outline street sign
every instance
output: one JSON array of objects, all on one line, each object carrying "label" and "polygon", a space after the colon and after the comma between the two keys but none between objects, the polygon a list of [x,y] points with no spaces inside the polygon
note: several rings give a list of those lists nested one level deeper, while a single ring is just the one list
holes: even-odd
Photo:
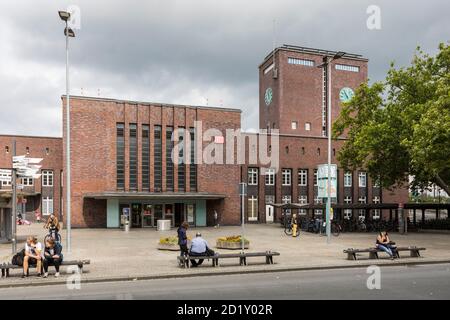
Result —
[{"label": "street sign", "polygon": [[13,156],[12,161],[13,159],[13,163],[16,162],[23,162],[25,160],[25,156],[24,155],[22,156]]},{"label": "street sign", "polygon": [[25,158],[28,160],[28,164],[38,164],[44,159],[42,158]]},{"label": "street sign", "polygon": [[240,196],[246,196],[247,194],[247,184],[245,183],[240,183],[239,186],[239,190]]},{"label": "street sign", "polygon": [[18,188],[16,189],[23,190],[24,189],[24,185],[19,184],[15,186]]},{"label": "street sign", "polygon": [[[318,197],[321,198],[327,198],[328,196],[328,166],[329,165],[325,164],[324,165],[320,165],[319,164],[317,173],[318,185]],[[330,166],[331,188],[331,198],[336,198],[337,196],[337,167],[334,163]]]}]

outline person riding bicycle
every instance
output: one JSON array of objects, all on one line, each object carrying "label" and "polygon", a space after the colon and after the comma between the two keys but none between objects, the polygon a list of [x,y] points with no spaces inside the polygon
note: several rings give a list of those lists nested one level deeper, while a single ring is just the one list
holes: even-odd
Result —
[{"label": "person riding bicycle", "polygon": [[49,234],[56,240],[58,240],[58,234],[60,229],[60,225],[57,217],[52,213],[44,226],[44,228],[49,230]]}]

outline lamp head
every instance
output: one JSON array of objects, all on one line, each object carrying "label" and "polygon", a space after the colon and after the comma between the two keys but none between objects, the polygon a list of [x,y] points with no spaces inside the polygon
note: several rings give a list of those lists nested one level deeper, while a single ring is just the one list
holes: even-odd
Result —
[{"label": "lamp head", "polygon": [[66,22],[70,19],[70,13],[65,11],[58,11],[58,13],[61,19]]},{"label": "lamp head", "polygon": [[69,35],[67,36],[71,37],[75,37],[75,35],[74,31],[70,28],[65,28],[64,33],[65,36]]}]

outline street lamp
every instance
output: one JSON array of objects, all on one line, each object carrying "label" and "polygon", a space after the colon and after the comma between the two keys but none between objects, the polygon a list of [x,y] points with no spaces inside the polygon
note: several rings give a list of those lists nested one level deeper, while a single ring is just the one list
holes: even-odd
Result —
[{"label": "street lamp", "polygon": [[69,109],[70,105],[69,86],[69,37],[75,37],[75,33],[72,29],[68,27],[68,21],[70,18],[70,13],[65,11],[58,11],[59,16],[65,23],[64,34],[66,38],[66,219],[67,241],[67,250],[69,254],[71,251],[71,214],[70,197],[71,193],[70,186],[71,177],[70,176],[70,169],[71,165],[70,160],[70,114]]},{"label": "street lamp", "polygon": [[331,136],[331,99],[331,62],[341,58],[347,53],[340,51],[336,53],[331,58],[327,55],[323,57],[323,63],[318,66],[318,68],[324,68],[326,71],[326,81],[327,103],[327,129],[328,147],[327,154],[328,158],[327,163],[327,192],[326,215],[326,225],[327,243],[330,243],[331,239],[331,226],[330,222],[331,200]]}]

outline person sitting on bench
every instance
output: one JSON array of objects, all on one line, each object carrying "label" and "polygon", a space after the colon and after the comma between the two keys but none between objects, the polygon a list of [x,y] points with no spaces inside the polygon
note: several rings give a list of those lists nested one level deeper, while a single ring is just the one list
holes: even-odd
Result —
[{"label": "person sitting on bench", "polygon": [[63,258],[62,251],[62,247],[60,243],[55,241],[53,238],[49,238],[45,243],[44,256],[43,264],[44,268],[44,272],[45,272],[43,277],[46,278],[48,277],[48,268],[49,264],[54,266],[56,270],[55,277],[59,277],[60,273],[59,272],[59,268],[62,262]]},{"label": "person sitting on bench", "polygon": [[42,249],[42,243],[38,242],[36,237],[32,236],[29,236],[26,241],[25,248],[25,254],[23,264],[23,271],[22,278],[28,277],[28,271],[29,265],[36,265],[39,278],[42,274],[42,259],[41,255]]},{"label": "person sitting on bench", "polygon": [[394,260],[395,256],[394,252],[395,248],[393,247],[387,232],[385,231],[381,231],[377,237],[376,242],[376,247],[381,250],[385,252],[390,256],[391,260]]},{"label": "person sitting on bench", "polygon": [[[190,250],[190,256],[205,256],[207,253],[207,241],[202,238],[201,233],[198,232],[192,242]],[[191,259],[191,265],[192,267],[196,267],[202,264],[204,260],[200,258],[198,262],[197,263],[195,259]]]}]

